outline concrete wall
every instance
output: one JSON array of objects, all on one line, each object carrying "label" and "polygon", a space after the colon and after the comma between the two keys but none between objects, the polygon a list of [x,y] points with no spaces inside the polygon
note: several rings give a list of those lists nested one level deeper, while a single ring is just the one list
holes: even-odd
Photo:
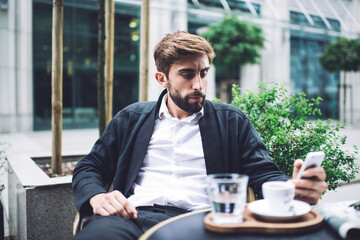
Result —
[{"label": "concrete wall", "polygon": [[75,216],[76,212],[71,185],[71,183],[65,183],[63,184],[45,186],[41,186],[34,188],[29,188],[25,189],[26,193],[26,235],[27,239],[71,239],[72,235],[72,222]]},{"label": "concrete wall", "polygon": [[9,176],[8,192],[9,202],[8,206],[3,207],[9,212],[9,216],[7,220],[7,236],[11,236],[17,239],[34,239],[38,240],[43,239],[72,239],[72,225],[76,212],[71,185],[71,176],[66,177],[50,178],[43,172],[29,156],[23,155],[11,156],[8,158],[9,168],[8,172]]}]

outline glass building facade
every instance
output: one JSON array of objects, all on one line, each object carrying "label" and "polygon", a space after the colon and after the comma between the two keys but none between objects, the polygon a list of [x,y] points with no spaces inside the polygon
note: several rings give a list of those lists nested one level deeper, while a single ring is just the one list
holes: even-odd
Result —
[{"label": "glass building facade", "polygon": [[[319,56],[330,42],[337,39],[328,35],[305,32],[301,30],[290,30],[290,85],[292,93],[297,93],[304,92],[309,98],[320,97],[323,99],[319,107],[322,113],[321,118],[328,119],[326,118],[339,119],[339,96],[338,87],[340,78],[339,73],[330,73],[325,71],[320,65],[318,59]],[[240,68],[235,66],[229,73],[224,71],[230,71],[220,67],[216,69],[216,94],[218,98],[225,90],[226,101],[231,102],[231,84],[238,84]],[[251,15],[256,15],[261,18],[261,5],[255,3],[235,0],[226,0],[228,6],[232,13],[251,18]],[[314,24],[311,25],[305,15],[301,12],[289,11],[290,23],[291,24],[301,27],[311,27],[321,29],[326,29],[327,27],[323,20],[320,16],[309,14]],[[188,21],[188,31],[194,33],[198,33],[199,29],[203,28],[209,24],[213,23],[217,20],[213,18],[208,19],[199,17],[195,14],[189,14]],[[221,1],[213,0],[200,0],[196,1],[188,0],[189,7],[194,8],[201,6],[211,11],[224,10],[225,7]],[[334,19],[326,19],[334,31],[340,32],[340,22]],[[252,14],[247,4],[251,4],[253,9],[256,13]]]},{"label": "glass building facade", "polygon": [[[65,129],[97,127],[97,0],[64,0],[63,29],[63,125]],[[136,102],[138,98],[139,52],[139,20],[140,10],[138,6],[129,5],[127,6],[115,4],[114,70],[113,97],[113,112],[115,113],[131,103]],[[51,119],[51,68],[52,0],[33,0],[33,58],[34,124],[34,130],[50,129]]]},{"label": "glass building facade", "polygon": [[[339,118],[339,91],[338,87],[340,83],[340,78],[339,73],[329,73],[322,68],[318,60],[320,55],[331,41],[337,40],[333,37],[319,34],[305,34],[301,31],[291,30],[290,47],[291,45],[290,54],[291,58],[290,67],[290,79],[291,89],[293,93],[304,92],[309,99],[319,97],[320,97],[324,100],[320,102],[319,108],[321,109],[322,114],[321,118],[326,119],[330,118],[335,119]],[[303,13],[295,12],[290,11],[290,19],[291,23],[302,26],[311,26]],[[319,16],[310,15],[314,22],[316,28],[327,28]],[[335,31],[340,31],[340,25],[339,21],[332,19],[326,19]]]},{"label": "glass building facade", "polygon": [[[63,129],[86,128],[97,127],[97,0],[64,0],[63,50]],[[306,32],[289,28],[290,36],[290,72],[289,81],[292,93],[305,92],[309,98],[320,96],[325,100],[320,105],[324,118],[338,119],[339,111],[339,92],[338,87],[340,77],[338,73],[329,73],[323,70],[318,61],[319,56],[330,41],[337,39],[328,35]],[[113,102],[113,110],[114,114],[131,103],[138,101],[139,49],[140,1],[115,1],[114,75]],[[51,56],[52,0],[33,0],[33,122],[34,130],[43,130],[50,129],[51,123]],[[190,33],[197,33],[209,24],[219,21],[219,17],[212,17],[211,13],[225,14],[224,3],[219,0],[185,0],[187,15],[187,28]],[[232,13],[250,18],[261,19],[263,12],[262,5],[252,2],[233,0],[226,0],[227,4]],[[240,67],[235,67],[230,73],[221,68],[216,68],[216,95],[219,99],[222,91],[227,91],[226,96],[231,96],[231,86],[240,76]],[[311,26],[303,13],[289,10],[289,24],[300,26]],[[326,28],[324,21],[319,16],[310,15],[314,22],[312,27],[322,29]],[[340,32],[341,28],[339,21],[332,19],[327,19],[333,30]],[[190,9],[200,9],[207,12],[208,17],[200,16]]]}]

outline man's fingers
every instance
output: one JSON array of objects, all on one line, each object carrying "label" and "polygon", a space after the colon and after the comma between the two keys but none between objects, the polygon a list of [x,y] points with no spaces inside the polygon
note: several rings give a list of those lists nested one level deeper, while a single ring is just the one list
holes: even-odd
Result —
[{"label": "man's fingers", "polygon": [[312,205],[315,205],[318,201],[322,194],[322,192],[316,191],[312,189],[308,189],[296,188],[295,192],[295,196],[294,199],[304,201]]},{"label": "man's fingers", "polygon": [[112,205],[107,203],[107,204],[101,206],[94,209],[94,214],[103,215],[101,216],[106,216],[117,215],[117,211]]},{"label": "man's fingers", "polygon": [[137,212],[135,208],[123,195],[123,194],[116,190],[115,191],[108,193],[103,193],[96,195],[90,199],[90,204],[93,208],[93,210],[94,214],[98,214],[104,216],[114,215],[117,216],[121,216],[125,218],[136,218],[137,216]]},{"label": "man's fingers", "polygon": [[327,184],[323,181],[317,181],[305,179],[295,180],[291,180],[295,185],[295,199],[297,200],[301,200],[313,205],[317,203],[318,199],[322,196],[323,192],[327,189]]},{"label": "man's fingers", "polygon": [[121,204],[122,208],[123,209],[118,209],[123,211],[120,212],[124,213],[121,215],[127,218],[136,218],[137,216],[137,212],[134,206],[119,192],[117,192],[121,194],[116,194],[115,197],[117,201]]},{"label": "man's fingers", "polygon": [[318,192],[322,194],[327,188],[329,186],[323,181],[317,181],[309,179],[302,179],[298,180],[292,180],[295,185],[296,189],[306,189]]},{"label": "man's fingers", "polygon": [[295,200],[301,200],[307,202],[312,205],[317,203],[323,193],[327,189],[327,185],[325,182],[326,174],[323,168],[319,167],[309,168],[303,171],[301,179],[296,179],[302,165],[303,165],[304,161],[300,159],[296,159],[294,163],[293,175],[293,179],[289,180],[295,184]]},{"label": "man's fingers", "polygon": [[297,159],[297,161],[296,159],[294,163],[293,174],[293,179],[295,179],[298,174],[303,163],[303,160],[301,159]]},{"label": "man's fingers", "polygon": [[319,181],[324,181],[326,179],[326,175],[324,169],[321,167],[313,167],[315,168],[310,168],[304,171],[302,175],[302,177],[309,178],[314,178]]},{"label": "man's fingers", "polygon": [[[302,176],[302,177],[307,178],[313,177],[316,180],[321,181],[325,181],[326,177],[326,175],[324,169],[321,167],[316,167],[312,168],[309,168],[303,171]],[[302,159],[298,159],[294,162],[293,174],[293,178],[294,180],[297,176],[304,161]]]},{"label": "man's fingers", "polygon": [[96,214],[103,216],[110,216],[110,213],[106,210],[104,209],[106,208],[93,208],[93,213]]},{"label": "man's fingers", "polygon": [[113,212],[111,212],[111,215],[115,215],[125,217],[123,218],[128,218],[130,217],[126,210],[122,204],[121,202],[117,201],[116,197],[115,199],[114,197],[109,203],[113,208]]}]

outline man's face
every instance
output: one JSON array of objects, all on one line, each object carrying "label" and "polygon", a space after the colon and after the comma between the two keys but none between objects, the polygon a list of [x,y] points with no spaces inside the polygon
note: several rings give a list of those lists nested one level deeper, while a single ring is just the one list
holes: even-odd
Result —
[{"label": "man's face", "polygon": [[207,84],[207,74],[209,70],[209,61],[206,55],[197,55],[188,57],[176,62],[170,67],[168,77],[168,91],[170,98],[168,102],[168,107],[170,111],[177,109],[170,109],[173,103],[178,107],[180,111],[184,111],[189,114],[192,114],[196,112],[200,111],[204,104],[205,99],[206,95],[205,93]]}]

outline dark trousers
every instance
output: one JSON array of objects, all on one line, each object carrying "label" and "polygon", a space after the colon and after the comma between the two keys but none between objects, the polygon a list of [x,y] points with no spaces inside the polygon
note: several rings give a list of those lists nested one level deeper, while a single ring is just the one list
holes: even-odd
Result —
[{"label": "dark trousers", "polygon": [[84,223],[83,229],[76,235],[74,239],[78,240],[83,239],[91,240],[92,239],[103,239],[128,239],[130,240],[137,239],[147,230],[158,223],[167,219],[187,212],[186,210],[175,207],[170,206],[166,206],[154,205],[155,206],[137,207],[138,214],[138,218],[130,220],[115,216],[106,216],[94,215],[88,218]]}]

